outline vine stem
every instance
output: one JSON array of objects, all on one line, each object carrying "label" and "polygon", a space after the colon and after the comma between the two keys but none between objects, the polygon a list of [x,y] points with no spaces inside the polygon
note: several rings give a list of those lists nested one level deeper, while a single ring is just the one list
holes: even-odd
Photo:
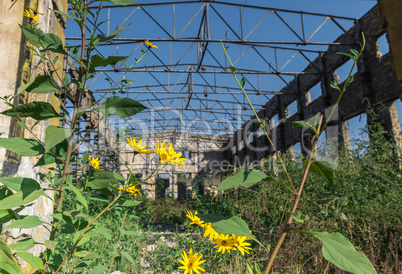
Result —
[{"label": "vine stem", "polygon": [[[290,229],[290,226],[292,222],[293,218],[291,213],[295,213],[297,208],[300,201],[302,191],[304,187],[312,160],[312,159],[317,147],[317,142],[318,138],[315,134],[312,141],[312,150],[309,155],[306,167],[304,171],[302,179],[298,190],[295,194],[294,201],[292,208],[284,228],[276,245],[270,256],[269,261],[265,269],[264,274],[268,274],[273,266],[273,263],[286,236]],[[318,133],[320,130],[323,118],[323,115],[321,115],[318,125]]]},{"label": "vine stem", "polygon": [[120,243],[121,234],[121,230],[123,229],[126,217],[128,211],[126,210],[124,214],[124,215],[120,229],[119,236],[114,250],[111,263],[108,273],[110,273],[112,269],[114,262],[115,257],[119,243]]},{"label": "vine stem", "polygon": [[[64,198],[64,187],[63,187],[67,180],[69,165],[70,165],[72,150],[72,139],[67,145],[66,158],[64,165],[63,173],[59,188],[59,197],[58,197],[55,209],[56,213],[61,211]],[[72,121],[70,126],[70,130],[74,130],[74,128],[78,118],[78,111],[82,97],[82,93],[78,91],[76,96],[78,100],[74,104],[74,108]],[[81,59],[85,58],[85,46],[86,48],[85,39],[86,23],[87,13],[83,14],[84,19],[81,28],[82,48],[81,49]],[[60,220],[53,218],[53,227],[50,233],[49,240],[54,240],[57,231],[57,227]],[[80,67],[80,72],[79,77],[82,77],[82,67]],[[84,0],[85,10],[87,7],[87,0]]]},{"label": "vine stem", "polygon": [[258,120],[259,124],[267,138],[269,142],[273,148],[276,155],[280,161],[284,169],[286,175],[291,185],[294,195],[296,192],[296,190],[294,186],[291,178],[282,159],[276,149],[273,143],[266,130],[265,123],[262,123],[256,111],[248,97],[243,86],[239,81],[236,75],[234,67],[232,62],[226,51],[226,49],[223,45],[222,41],[220,41],[221,45],[226,56],[233,70],[231,69],[233,75],[238,85],[241,89],[243,93],[243,94],[247,100],[249,105],[252,109],[257,120]]}]

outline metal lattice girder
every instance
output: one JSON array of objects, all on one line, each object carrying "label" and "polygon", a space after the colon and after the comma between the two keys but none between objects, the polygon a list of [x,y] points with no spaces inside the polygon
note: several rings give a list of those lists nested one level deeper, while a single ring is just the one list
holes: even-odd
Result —
[{"label": "metal lattice girder", "polygon": [[[110,20],[97,30],[104,35],[111,34],[111,22],[117,22],[117,28],[128,25],[122,33],[109,42],[99,44],[97,54],[103,56],[116,55],[127,56],[125,64],[132,64],[140,54],[140,50],[147,50],[146,63],[140,63],[131,70],[122,65],[95,69],[96,77],[89,83],[89,88],[97,97],[108,90],[101,81],[105,77],[113,83],[122,75],[131,83],[113,90],[142,103],[152,110],[138,114],[137,118],[145,123],[155,123],[155,131],[170,129],[181,129],[182,125],[169,112],[179,113],[183,123],[189,123],[193,120],[204,120],[210,123],[221,120],[232,121],[231,128],[238,129],[242,126],[237,121],[245,121],[254,115],[232,75],[222,49],[221,42],[226,47],[236,69],[237,76],[247,78],[245,90],[258,113],[263,110],[265,103],[296,77],[308,74],[303,71],[307,66],[315,67],[309,74],[322,75],[321,69],[311,61],[324,52],[328,46],[346,46],[334,40],[353,25],[355,18],[308,12],[279,9],[272,7],[241,4],[227,2],[203,0],[204,1],[178,1],[138,4],[126,6],[104,6],[104,19]],[[82,37],[66,34],[66,41],[72,45],[79,46],[78,42]],[[216,134],[227,130],[223,124],[212,127]],[[144,43],[146,39],[159,46],[159,49],[147,48]]]}]

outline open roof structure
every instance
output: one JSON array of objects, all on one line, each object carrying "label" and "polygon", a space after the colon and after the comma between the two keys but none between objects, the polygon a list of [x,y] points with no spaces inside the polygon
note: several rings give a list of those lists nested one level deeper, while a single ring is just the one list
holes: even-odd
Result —
[{"label": "open roof structure", "polygon": [[[169,131],[186,131],[196,133],[219,135],[231,134],[254,115],[243,94],[233,76],[223,50],[225,46],[233,63],[239,80],[243,77],[247,80],[245,89],[257,112],[263,108],[273,95],[280,94],[281,89],[297,76],[304,73],[303,70],[330,45],[345,46],[334,41],[340,35],[346,32],[357,20],[353,17],[277,8],[270,6],[252,5],[229,2],[205,1],[168,1],[140,3],[127,6],[112,6],[104,5],[101,16],[102,20],[109,20],[98,29],[100,34],[109,35],[116,29],[127,26],[122,32],[111,41],[99,45],[97,54],[104,56],[127,56],[125,63],[127,67],[122,65],[105,67],[97,69],[95,78],[87,85],[98,98],[120,77],[127,80],[125,84],[114,90],[146,105],[148,109],[129,119],[118,122],[142,133]],[[79,45],[80,40],[73,26],[66,31],[66,42],[71,45]],[[141,62],[128,70],[128,67],[141,57],[141,51],[146,51],[145,62]],[[159,49],[146,47],[145,40],[157,45]],[[317,67],[315,74],[321,74],[321,70]],[[267,1],[263,2],[274,5]]]}]

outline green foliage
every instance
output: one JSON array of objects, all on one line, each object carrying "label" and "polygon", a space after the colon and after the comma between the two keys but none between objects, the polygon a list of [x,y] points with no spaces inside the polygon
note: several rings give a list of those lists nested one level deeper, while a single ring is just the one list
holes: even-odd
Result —
[{"label": "green foliage", "polygon": [[33,103],[29,103],[17,106],[2,112],[0,113],[11,117],[31,117],[36,120],[40,121],[43,120],[47,120],[52,118],[56,118],[63,117],[58,113],[56,112],[51,104],[46,102],[31,102]]},{"label": "green foliage", "polygon": [[16,207],[22,206],[30,203],[36,200],[37,199],[42,195],[43,191],[42,189],[31,191],[24,189],[20,191],[5,198],[0,201],[0,210],[6,209],[10,209]]},{"label": "green foliage", "polygon": [[377,273],[371,263],[363,253],[357,252],[355,248],[351,242],[340,233],[313,232],[305,231],[301,232],[313,235],[321,241],[323,245],[322,251],[325,258],[330,262],[337,266],[341,269],[353,273],[362,274]]},{"label": "green foliage", "polygon": [[131,5],[137,3],[137,1],[131,0],[102,0],[105,2],[110,2],[116,5],[122,5],[126,6],[127,5]]},{"label": "green foliage", "polygon": [[39,29],[21,25],[19,25],[21,29],[28,41],[38,48],[41,48],[41,52],[49,51],[57,53],[66,54],[64,50],[63,44],[61,40],[57,35],[50,33],[45,33],[41,30]]},{"label": "green foliage", "polygon": [[[127,26],[123,26],[125,27],[122,27],[112,32],[109,36],[105,36],[101,34],[100,33],[97,37],[99,40],[99,42],[110,42],[112,40],[122,32]],[[122,60],[124,60],[123,58]]]},{"label": "green foliage", "polygon": [[51,126],[48,126],[46,130],[45,145],[45,151],[47,152],[49,151],[55,146],[71,136],[73,134],[73,130],[70,130],[50,125]]},{"label": "green foliage", "polygon": [[4,242],[0,241],[0,262],[6,264],[16,264],[16,262],[14,257],[12,254],[10,249]]},{"label": "green foliage", "polygon": [[6,227],[7,228],[12,228],[27,229],[36,227],[44,223],[36,216],[26,216],[22,219],[20,219],[13,222]]},{"label": "green foliage", "polygon": [[261,271],[257,263],[256,262],[254,266],[249,262],[247,262],[247,267],[249,274],[261,274]]},{"label": "green foliage", "polygon": [[117,115],[121,118],[124,118],[132,116],[147,108],[140,103],[136,101],[129,98],[123,98],[115,96],[114,97],[110,97],[106,99],[106,100],[101,106],[99,109],[100,112],[105,114],[106,118],[111,116],[112,115]]},{"label": "green foliage", "polygon": [[0,139],[0,146],[18,154],[22,156],[37,156],[44,153],[45,149],[42,144],[38,141],[33,139],[29,139],[16,137],[13,137],[9,138],[4,138]]},{"label": "green foliage", "polygon": [[12,244],[8,245],[11,250],[24,251],[25,251],[33,247],[37,244],[32,238],[26,238],[28,239],[24,239]]},{"label": "green foliage", "polygon": [[225,234],[234,234],[237,236],[245,236],[250,238],[262,245],[250,232],[250,230],[246,222],[240,218],[236,216],[231,217],[227,218],[220,215],[210,214],[206,214],[204,215],[198,215],[199,218],[205,222],[210,222],[218,233]]},{"label": "green foliage", "polygon": [[95,170],[92,175],[89,179],[87,185],[93,189],[102,189],[107,187],[111,185],[114,185],[120,183],[124,183],[125,179],[120,175],[114,172]]},{"label": "green foliage", "polygon": [[215,189],[218,190],[226,190],[231,189],[236,187],[240,187],[249,188],[265,179],[269,178],[268,177],[265,173],[257,170],[245,170],[239,172],[233,176],[229,177],[222,181],[222,183]]},{"label": "green foliage", "polygon": [[53,79],[50,75],[43,75],[36,77],[34,80],[19,88],[17,93],[19,94],[23,91],[25,91],[33,93],[47,93],[56,92],[60,91],[59,87],[56,84]]},{"label": "green foliage", "polygon": [[32,253],[28,252],[17,252],[17,255],[26,262],[35,268],[39,269],[41,273],[45,274],[43,262],[40,258],[33,255]]},{"label": "green foliage", "polygon": [[91,68],[93,68],[101,66],[116,65],[116,63],[123,61],[129,57],[125,56],[110,56],[106,58],[104,58],[98,55],[95,55],[91,56]]},{"label": "green foliage", "polygon": [[[325,178],[330,184],[333,184],[334,180],[334,171],[330,162],[321,160],[312,160],[310,168],[310,171]],[[307,163],[307,159],[303,161],[303,166],[306,167]]]}]

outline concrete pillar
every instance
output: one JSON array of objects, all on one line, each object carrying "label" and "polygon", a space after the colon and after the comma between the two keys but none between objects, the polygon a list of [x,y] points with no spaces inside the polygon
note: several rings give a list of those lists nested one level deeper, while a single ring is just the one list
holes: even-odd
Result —
[{"label": "concrete pillar", "polygon": [[[6,38],[0,41],[0,53],[3,63],[0,82],[0,96],[13,95],[20,86],[32,80],[39,75],[43,75],[47,70],[47,66],[42,59],[33,55],[32,51],[26,47],[28,43],[17,24],[24,24],[29,20],[23,17],[23,12],[26,4],[36,9],[43,14],[39,18],[38,27],[46,33],[53,33],[57,35],[64,41],[64,29],[65,25],[64,18],[57,18],[51,9],[58,9],[67,13],[67,0],[56,1],[46,0],[31,0],[29,1],[1,1],[0,5],[1,35]],[[11,176],[16,175],[37,180],[43,188],[47,188],[50,183],[41,181],[38,172],[47,173],[46,167],[33,168],[39,157],[21,157],[0,147],[0,169],[3,169],[1,176]],[[42,196],[31,206],[18,213],[24,215],[36,215],[43,221],[50,223],[52,221],[53,205],[52,200],[55,194],[51,191],[45,191],[50,198]],[[49,231],[43,226],[31,229],[10,229],[11,238],[6,239],[8,243],[15,242],[24,238],[28,235],[41,244],[49,237]],[[34,138],[29,132],[25,132],[9,117],[0,115],[0,130],[3,138],[12,137],[19,137]],[[59,110],[59,100],[51,94],[29,94],[23,93],[15,99],[15,104],[22,104],[35,101],[43,101],[50,102],[57,111]],[[33,134],[43,141],[45,137],[45,130],[48,125],[59,125],[59,119],[51,119],[50,121],[42,122],[34,128]],[[54,75],[55,81],[60,83],[59,79],[63,79],[62,75],[63,69],[62,56],[58,56],[60,61],[55,64],[57,71]],[[37,256],[44,251],[43,245],[36,245],[32,249],[26,250]],[[35,121],[31,117],[24,120],[31,127]],[[0,112],[9,108],[0,102]],[[57,55],[51,54],[52,59]],[[57,7],[53,5],[57,2]]]},{"label": "concrete pillar", "polygon": [[155,189],[156,191],[155,177],[153,177],[147,180],[148,192],[148,198],[151,199],[156,199],[156,193]]}]

